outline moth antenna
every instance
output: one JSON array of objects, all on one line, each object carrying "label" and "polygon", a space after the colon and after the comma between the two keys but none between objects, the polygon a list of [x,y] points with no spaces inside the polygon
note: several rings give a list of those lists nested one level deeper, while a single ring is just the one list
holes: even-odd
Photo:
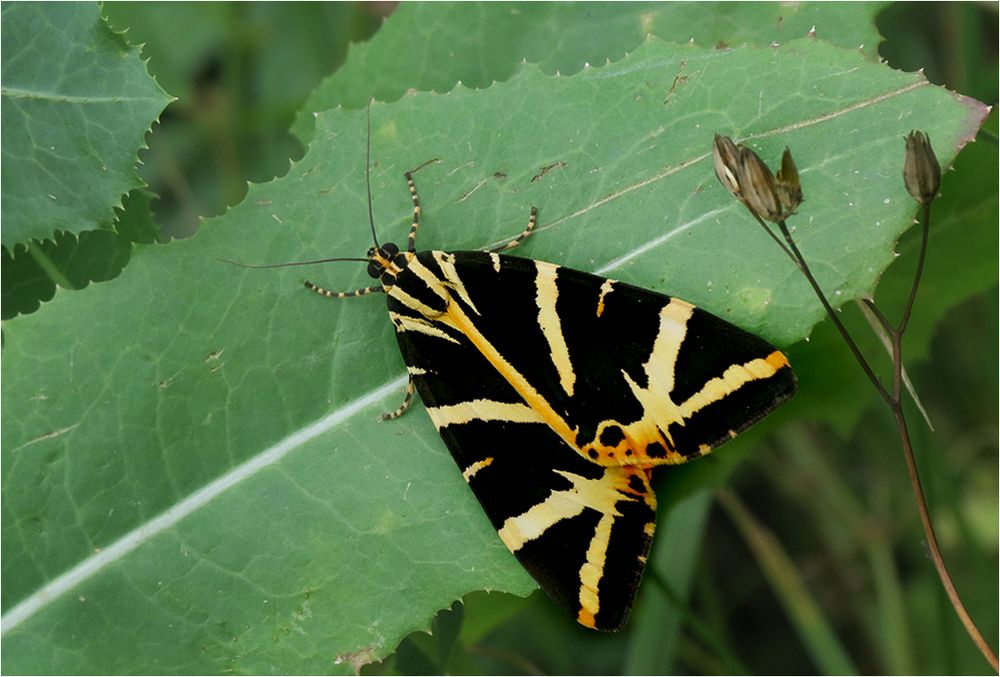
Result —
[{"label": "moth antenna", "polygon": [[245,268],[256,269],[262,269],[286,267],[310,265],[332,262],[347,261],[362,262],[367,263],[370,261],[366,258],[344,258],[340,257],[301,261],[272,264],[248,264],[220,257],[215,257],[220,261]]},{"label": "moth antenna", "polygon": [[370,177],[371,159],[371,141],[372,137],[371,126],[371,108],[374,97],[369,99],[367,110],[367,137],[366,160],[366,177],[369,219],[373,240],[377,249],[381,248],[376,236],[373,215],[372,195]]}]

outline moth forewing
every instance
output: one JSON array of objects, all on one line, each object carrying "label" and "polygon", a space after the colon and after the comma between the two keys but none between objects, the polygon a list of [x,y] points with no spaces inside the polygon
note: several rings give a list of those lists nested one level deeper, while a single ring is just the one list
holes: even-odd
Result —
[{"label": "moth forewing", "polygon": [[550,264],[490,252],[417,252],[386,293],[403,358],[431,418],[504,543],[550,595],[586,626],[611,631],[624,624],[635,596],[655,526],[655,497],[649,485],[649,469],[698,457],[760,419],[794,392],[796,382],[783,355],[764,341],[678,299]]}]

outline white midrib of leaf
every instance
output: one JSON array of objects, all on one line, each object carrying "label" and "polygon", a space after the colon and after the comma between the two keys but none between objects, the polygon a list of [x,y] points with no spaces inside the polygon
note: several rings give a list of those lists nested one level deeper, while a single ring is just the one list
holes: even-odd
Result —
[{"label": "white midrib of leaf", "polygon": [[[299,430],[188,496],[158,516],[140,525],[118,540],[41,587],[0,617],[0,637],[29,619],[46,606],[133,551],[157,535],[172,527],[231,488],[248,479],[263,469],[274,464],[299,447],[406,387],[407,377],[402,376],[374,389],[334,411],[322,419]],[[732,208],[728,206],[704,214],[634,249],[598,268],[594,273],[604,275],[619,268],[632,259],[660,246],[698,224]]]},{"label": "white midrib of leaf", "polygon": [[0,89],[0,95],[12,99],[24,99],[60,103],[83,104],[129,103],[136,102],[159,102],[164,97],[152,95],[139,97],[120,95],[94,96],[88,95],[72,95],[49,91],[42,91],[6,86]]}]

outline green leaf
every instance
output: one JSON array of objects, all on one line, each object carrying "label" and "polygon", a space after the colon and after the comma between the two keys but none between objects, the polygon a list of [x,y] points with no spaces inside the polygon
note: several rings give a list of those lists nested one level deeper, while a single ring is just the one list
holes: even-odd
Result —
[{"label": "green leaf", "polygon": [[149,138],[149,148],[142,156],[140,175],[159,195],[155,213],[162,232],[178,238],[190,236],[200,225],[200,216],[218,215],[244,199],[248,181],[262,182],[287,173],[290,157],[300,158],[305,150],[287,129],[312,89],[342,61],[351,42],[368,38],[381,22],[380,7],[369,3],[224,3],[144,2],[104,2],[102,12],[115,30],[126,30],[130,42],[141,45],[151,73],[164,88],[179,98]]},{"label": "green leaf", "polygon": [[[598,65],[617,60],[637,47],[648,34],[681,44],[691,41],[705,47],[749,44],[764,46],[805,36],[813,28],[821,38],[847,48],[860,48],[873,61],[880,38],[874,27],[874,16],[885,3],[813,3],[717,2],[677,3],[595,2],[596,3],[402,3],[370,41],[353,46],[343,67],[317,87],[292,125],[292,132],[306,143],[314,133],[314,112],[337,108],[362,108],[371,97],[392,102],[411,89],[444,92],[452,89],[458,81],[475,89],[512,78],[523,61],[539,64],[544,73],[568,75],[580,71],[586,63]],[[428,36],[427,26],[447,26],[447,33]]]},{"label": "green leaf", "polygon": [[9,319],[19,314],[35,312],[40,303],[52,299],[57,284],[66,290],[82,289],[90,283],[110,280],[117,276],[128,262],[134,242],[151,243],[157,240],[157,230],[150,211],[151,194],[137,189],[126,195],[121,208],[116,208],[115,229],[86,231],[78,236],[64,232],[57,233],[53,239],[42,242],[30,241],[25,245],[15,244],[11,252],[6,248],[2,248],[0,272],[2,276],[2,319]]},{"label": "green leaf", "polygon": [[2,51],[2,130],[0,138],[4,168],[2,179],[2,244],[9,249],[32,240],[52,239],[60,231],[77,234],[106,227],[125,193],[142,185],[134,170],[138,151],[144,144],[144,136],[170,98],[148,75],[136,49],[128,46],[122,37],[112,32],[101,17],[97,3],[8,3],[0,11],[4,32]]},{"label": "green leaf", "polygon": [[226,50],[239,52],[233,73],[224,70],[215,77],[222,79],[243,77],[248,80],[235,85],[251,90],[253,109],[245,120],[259,129],[270,126],[263,118],[281,118],[285,129],[299,105],[317,82],[342,60],[351,41],[360,39],[367,31],[367,24],[378,22],[378,16],[368,8],[347,3],[321,3],[314,7],[300,2],[285,6],[278,3],[152,3],[137,1],[106,3],[101,9],[113,28],[125,31],[132,44],[141,44],[151,72],[165,89],[175,94],[183,107],[192,104],[199,95],[198,87],[206,87],[205,63],[218,64],[227,57]]},{"label": "green leaf", "polygon": [[[166,247],[140,246],[118,279],[71,295],[59,293],[40,312],[6,323],[3,368],[3,670],[10,672],[342,672],[385,656],[411,629],[426,628],[434,612],[474,588],[526,593],[535,586],[500,543],[419,406],[397,422],[375,424],[374,416],[397,405],[405,379],[391,328],[373,298],[334,303],[302,291],[303,269],[249,270],[219,263],[217,257],[264,263],[361,254],[369,245],[364,171],[365,112],[320,114],[310,152],[280,180],[252,187],[246,202],[203,227],[198,236]],[[927,129],[944,164],[977,126],[983,109],[911,75],[869,63],[858,52],[807,39],[776,48],[715,51],[653,40],[620,62],[567,77],[549,77],[533,66],[484,91],[419,94],[372,108],[374,215],[385,240],[404,237],[411,209],[401,173],[435,157],[441,160],[416,174],[423,207],[421,247],[472,250],[519,233],[533,204],[540,208],[540,228],[520,252],[689,298],[722,316],[784,343],[803,337],[821,312],[805,284],[714,179],[708,154],[713,131],[732,132],[775,159],[786,144],[794,148],[808,199],[797,233],[823,284],[848,298],[870,289],[913,213],[899,177],[904,131]],[[309,272],[318,283],[345,289],[370,283],[359,264],[339,264]],[[107,646],[143,647],[143,651],[109,652]]]}]

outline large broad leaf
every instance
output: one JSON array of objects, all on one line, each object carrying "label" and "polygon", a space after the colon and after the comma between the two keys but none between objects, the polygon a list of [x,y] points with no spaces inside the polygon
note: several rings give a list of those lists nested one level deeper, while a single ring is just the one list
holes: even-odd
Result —
[{"label": "large broad leaf", "polygon": [[113,229],[100,229],[87,231],[78,235],[65,232],[56,233],[54,239],[41,242],[29,240],[27,244],[15,244],[10,251],[4,247],[1,252],[2,300],[0,318],[8,319],[22,313],[34,312],[42,302],[53,298],[57,284],[65,290],[82,289],[92,282],[106,281],[117,276],[128,262],[134,243],[152,243],[158,239],[158,229],[153,221],[150,206],[152,194],[137,188],[124,197],[121,207],[115,210],[116,217]]},{"label": "large broad leaf", "polygon": [[[392,102],[410,89],[448,91],[458,82],[480,89],[513,76],[524,61],[538,64],[546,74],[574,74],[587,64],[598,65],[617,60],[637,47],[648,34],[681,44],[691,41],[705,47],[748,44],[763,46],[804,36],[811,31],[841,47],[859,48],[873,61],[880,38],[874,26],[874,16],[884,3],[845,3],[701,2],[697,3],[573,2],[503,3],[403,3],[370,41],[352,47],[344,66],[317,87],[294,122],[293,131],[303,142],[311,139],[314,127],[313,113],[338,107],[362,108],[371,96]],[[448,32],[428,35],[427,26],[446,26]]]},{"label": "large broad leaf", "polygon": [[[38,313],[6,323],[3,369],[3,617],[6,672],[275,672],[344,670],[387,654],[408,630],[426,626],[432,613],[473,588],[528,592],[534,585],[500,544],[419,406],[397,422],[376,424],[374,416],[397,405],[404,379],[392,332],[375,297],[334,303],[301,290],[302,269],[248,270],[221,264],[215,256],[258,263],[363,253],[369,244],[364,179],[365,117],[358,111],[320,114],[314,144],[286,178],[252,188],[245,202],[189,240],[165,247],[140,247],[128,269],[114,282],[56,298]],[[841,301],[871,290],[914,210],[899,181],[904,131],[926,128],[945,164],[977,128],[984,109],[912,76],[869,63],[857,52],[806,39],[773,49],[706,50],[651,41],[618,63],[566,77],[548,77],[533,66],[489,90],[413,95],[372,109],[375,213],[383,239],[400,239],[409,223],[409,201],[401,172],[435,157],[441,160],[416,174],[424,206],[421,246],[466,249],[497,242],[521,230],[530,204],[539,207],[542,225],[521,252],[680,295],[782,344],[802,338],[820,314],[816,300],[774,246],[715,182],[707,154],[715,130],[750,139],[766,157],[777,157],[785,144],[795,149],[809,203],[797,219],[799,240],[824,285]],[[360,264],[338,264],[309,275],[330,287],[351,288],[369,283]]]},{"label": "large broad leaf", "polygon": [[2,181],[2,244],[10,250],[15,244],[54,238],[58,231],[78,234],[90,230],[109,227],[125,193],[142,185],[134,170],[138,150],[144,146],[144,134],[171,98],[149,77],[136,49],[128,46],[122,37],[112,32],[101,17],[97,3],[7,3],[0,14],[3,26],[2,63]]}]

